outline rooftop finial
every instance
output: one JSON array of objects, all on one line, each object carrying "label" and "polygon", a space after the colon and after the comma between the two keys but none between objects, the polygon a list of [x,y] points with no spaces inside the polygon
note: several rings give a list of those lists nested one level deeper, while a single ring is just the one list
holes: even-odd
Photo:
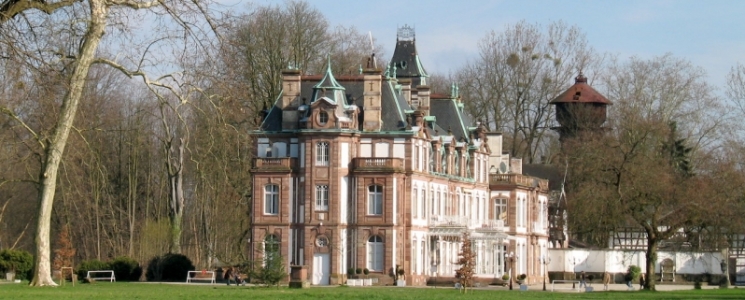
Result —
[{"label": "rooftop finial", "polygon": [[398,27],[397,36],[397,40],[410,41],[415,40],[415,33],[414,28],[413,28],[407,24],[405,24],[405,25],[399,28]]},{"label": "rooftop finial", "polygon": [[581,68],[578,75],[575,79],[575,83],[586,83],[587,81],[587,77],[584,76],[582,70]]}]

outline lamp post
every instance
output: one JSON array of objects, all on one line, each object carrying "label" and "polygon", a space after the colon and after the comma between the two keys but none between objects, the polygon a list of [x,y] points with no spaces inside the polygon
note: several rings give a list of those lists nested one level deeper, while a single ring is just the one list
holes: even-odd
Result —
[{"label": "lamp post", "polygon": [[551,260],[551,258],[546,255],[542,255],[539,259],[542,265],[543,263],[545,272],[543,280],[543,291],[546,291],[546,277],[548,277],[548,271],[547,267]]},{"label": "lamp post", "polygon": [[505,257],[510,263],[510,273],[509,290],[513,290],[513,283],[514,265],[514,261],[517,256],[512,252],[508,253],[510,254],[505,253]]}]

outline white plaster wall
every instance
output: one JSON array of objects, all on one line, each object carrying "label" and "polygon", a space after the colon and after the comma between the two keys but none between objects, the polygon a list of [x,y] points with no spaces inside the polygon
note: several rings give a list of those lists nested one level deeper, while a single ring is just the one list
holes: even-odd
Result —
[{"label": "white plaster wall", "polygon": [[[568,249],[549,249],[549,256],[551,260],[549,264],[549,272],[601,272],[624,273],[630,265],[638,265],[644,273],[646,269],[646,255],[644,251]],[[722,256],[720,252],[675,252],[659,251],[655,269],[656,273],[659,273],[661,261],[667,258],[674,259],[676,266],[676,274],[699,274],[703,273],[716,274],[722,274],[720,263]]]}]

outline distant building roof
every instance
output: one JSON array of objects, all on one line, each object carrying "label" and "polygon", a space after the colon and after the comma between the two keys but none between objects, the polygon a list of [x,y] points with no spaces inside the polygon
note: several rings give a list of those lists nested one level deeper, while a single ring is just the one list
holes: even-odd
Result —
[{"label": "distant building roof", "polygon": [[610,101],[604,96],[598,92],[587,83],[587,78],[580,72],[578,76],[575,79],[575,84],[561,94],[550,102],[551,104],[564,103],[594,103],[612,105],[612,102]]}]

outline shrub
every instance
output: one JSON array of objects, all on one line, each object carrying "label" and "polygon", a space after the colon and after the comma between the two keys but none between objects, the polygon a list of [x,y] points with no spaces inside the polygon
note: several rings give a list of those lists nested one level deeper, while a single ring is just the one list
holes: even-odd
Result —
[{"label": "shrub", "polygon": [[8,249],[0,251],[0,269],[6,272],[15,272],[15,279],[30,279],[33,275],[33,256],[28,252],[21,250],[15,250]]},{"label": "shrub", "polygon": [[125,256],[121,256],[114,259],[110,264],[111,269],[114,271],[115,276],[117,280],[126,281],[138,281],[142,273],[142,269],[137,261],[131,258]]},{"label": "shrub", "polygon": [[175,254],[169,253],[161,256],[157,256],[150,260],[147,268],[146,279],[149,281],[185,281],[189,270],[190,271],[196,270],[189,258],[181,254]]},{"label": "shrub", "polygon": [[111,269],[110,265],[106,262],[95,259],[90,260],[82,261],[78,266],[77,270],[78,278],[82,279],[86,277],[88,271],[103,270],[107,270]]},{"label": "shrub", "polygon": [[628,281],[632,281],[636,279],[640,276],[641,272],[641,268],[640,267],[635,265],[632,265],[628,267],[627,272],[625,276],[625,279]]},{"label": "shrub", "polygon": [[526,274],[522,274],[518,275],[517,279],[520,280],[524,280],[528,277],[527,276]]},{"label": "shrub", "polygon": [[358,275],[362,273],[362,268],[356,268],[355,273],[356,271],[357,276]]},{"label": "shrub", "polygon": [[254,271],[253,269],[251,278],[256,278],[267,286],[271,286],[273,285],[278,287],[279,283],[287,277],[286,269],[284,264],[284,260],[279,251],[276,249],[266,253],[266,257],[263,266],[258,266]]},{"label": "shrub", "polygon": [[510,276],[510,275],[505,273],[504,275],[503,273],[502,280],[506,281],[509,280]]},{"label": "shrub", "polygon": [[355,268],[348,268],[347,272],[348,276],[349,274],[350,276],[355,274]]},{"label": "shrub", "polygon": [[363,270],[363,274],[366,275],[370,274],[369,273],[369,269],[368,268],[364,268]]}]

